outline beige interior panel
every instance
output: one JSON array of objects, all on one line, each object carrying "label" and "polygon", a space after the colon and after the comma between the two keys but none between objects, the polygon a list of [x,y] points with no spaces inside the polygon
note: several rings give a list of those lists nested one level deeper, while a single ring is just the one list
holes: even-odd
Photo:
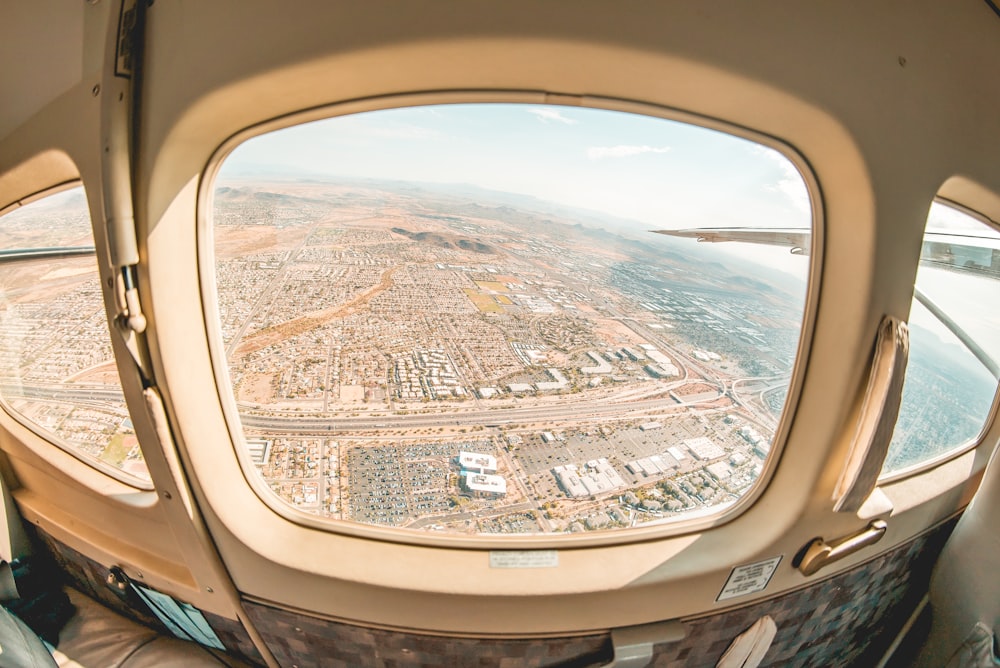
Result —
[{"label": "beige interior panel", "polygon": [[[792,566],[797,551],[816,537],[831,539],[860,531],[872,517],[833,513],[831,498],[850,446],[878,324],[885,314],[907,320],[928,208],[937,194],[1000,221],[1000,163],[991,147],[1000,146],[1000,86],[993,67],[1000,59],[1000,22],[983,2],[829,3],[804,9],[801,2],[643,3],[417,0],[356,3],[174,0],[155,2],[148,9],[133,199],[139,236],[139,284],[154,382],[164,399],[169,425],[157,425],[143,404],[141,380],[121,340],[114,339],[122,382],[144,448],[164,448],[150,468],[157,491],[140,491],[92,469],[4,417],[0,438],[26,519],[97,561],[118,561],[149,574],[155,586],[231,619],[236,616],[235,590],[218,596],[230,582],[253,601],[355,623],[453,634],[571,634],[712,612],[798,589],[889,551],[955,514],[971,499],[1000,431],[995,416],[979,447],[881,489],[891,504],[874,515],[889,522],[885,538],[809,579]],[[805,314],[802,353],[765,487],[740,513],[632,535],[415,540],[384,529],[313,528],[279,515],[254,492],[238,459],[232,400],[218,381],[220,344],[202,283],[212,255],[205,241],[205,204],[213,173],[235,134],[287,124],[286,116],[306,111],[312,118],[391,106],[458,99],[484,101],[506,99],[637,109],[771,137],[797,153],[811,183],[819,248]],[[115,281],[107,256],[101,174],[100,65],[113,2],[97,0],[52,17],[46,7],[3,9],[4,17],[57,44],[45,57],[0,74],[0,203],[4,207],[61,183],[80,178],[89,190],[102,282]],[[716,602],[733,567],[774,557],[782,560],[765,590],[732,601]],[[556,549],[558,567],[502,571],[489,568],[489,551]],[[0,45],[0,61],[15,63],[28,48],[20,40]],[[109,288],[104,296],[110,320],[119,309]]]}]

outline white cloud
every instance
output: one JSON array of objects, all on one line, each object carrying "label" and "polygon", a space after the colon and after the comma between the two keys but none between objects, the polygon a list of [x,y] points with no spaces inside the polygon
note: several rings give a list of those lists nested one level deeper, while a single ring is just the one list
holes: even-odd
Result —
[{"label": "white cloud", "polygon": [[795,168],[790,163],[786,163],[785,171],[785,175],[775,183],[766,185],[765,189],[772,192],[778,192],[784,194],[789,200],[793,206],[801,211],[806,212],[810,212],[810,202],[807,188],[801,177]]},{"label": "white cloud", "polygon": [[793,206],[801,211],[810,212],[810,201],[807,186],[797,169],[786,157],[776,150],[762,145],[756,145],[753,153],[764,156],[773,162],[781,170],[781,177],[775,183],[765,184],[764,189],[770,192],[776,192],[784,194]]},{"label": "white cloud", "polygon": [[609,147],[591,147],[587,149],[587,155],[589,159],[596,160],[606,158],[618,158],[625,157],[647,153],[665,153],[671,150],[669,146],[655,147],[644,145],[617,145]]},{"label": "white cloud", "polygon": [[550,108],[534,108],[527,108],[528,112],[534,115],[541,121],[547,123],[551,121],[572,125],[577,123],[576,120],[565,116],[558,109]]}]

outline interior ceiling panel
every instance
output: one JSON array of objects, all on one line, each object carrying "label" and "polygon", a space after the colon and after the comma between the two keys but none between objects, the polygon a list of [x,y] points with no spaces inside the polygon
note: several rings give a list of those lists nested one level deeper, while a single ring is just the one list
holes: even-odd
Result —
[{"label": "interior ceiling panel", "polygon": [[83,47],[85,3],[81,1],[49,0],[22,2],[15,0],[0,0],[0,22],[4,27],[3,37],[0,41],[0,138],[4,137],[53,100],[77,84],[83,76]]}]

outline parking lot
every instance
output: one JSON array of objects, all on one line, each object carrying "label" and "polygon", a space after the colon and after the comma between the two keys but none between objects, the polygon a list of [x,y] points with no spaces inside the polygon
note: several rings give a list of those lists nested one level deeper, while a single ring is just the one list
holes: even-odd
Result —
[{"label": "parking lot", "polygon": [[359,445],[347,448],[347,459],[350,519],[361,523],[400,526],[421,517],[446,513],[452,508],[451,497],[458,493],[456,470],[453,461],[461,451],[495,454],[495,447],[491,441],[465,441],[461,442],[431,442],[367,445]]}]

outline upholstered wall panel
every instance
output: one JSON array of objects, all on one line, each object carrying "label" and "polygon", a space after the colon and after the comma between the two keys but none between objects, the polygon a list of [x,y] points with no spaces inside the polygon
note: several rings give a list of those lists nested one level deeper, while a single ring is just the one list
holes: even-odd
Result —
[{"label": "upholstered wall panel", "polygon": [[716,614],[683,619],[688,634],[682,641],[656,646],[653,666],[713,667],[735,637],[764,615],[771,615],[779,630],[762,666],[855,666],[865,668],[876,664],[927,589],[932,567],[954,525],[952,521],[853,569],[772,599]]},{"label": "upholstered wall panel", "polygon": [[[734,638],[766,613],[776,621],[778,631],[763,666],[869,666],[875,664],[926,590],[932,566],[955,522],[949,522],[844,573],[810,582],[798,589],[767,600],[710,614],[681,619],[687,634],[682,641],[655,646],[653,666],[713,667]],[[244,607],[281,666],[303,668],[426,666],[431,667],[473,666],[507,668],[529,668],[547,666],[598,666],[610,660],[613,652],[609,632],[562,638],[459,638],[384,630],[332,621],[254,601],[246,601]],[[105,584],[109,569],[39,531],[39,537],[76,587],[120,612],[160,630],[164,629],[138,599],[119,595]],[[259,665],[263,662],[240,623],[206,613],[209,623],[232,654]]]},{"label": "upholstered wall panel", "polygon": [[609,636],[604,634],[552,639],[478,639],[445,637],[395,632],[326,621],[309,616],[248,602],[246,606],[254,624],[281,665],[302,668],[341,668],[371,666],[423,666],[437,668],[464,666],[516,668],[561,665],[585,666],[611,658]]},{"label": "upholstered wall panel", "polygon": [[[770,666],[871,666],[882,655],[927,587],[931,567],[954,524],[950,522],[844,573],[805,584],[802,588],[768,600],[712,614],[681,619],[687,633],[683,641],[655,646],[653,666],[714,667],[733,639],[766,613],[776,621],[779,630],[763,664]],[[470,666],[513,668],[549,666],[597,666],[610,660],[612,653],[610,634],[602,633],[572,638],[540,639],[479,639],[451,638],[373,629],[323,619],[248,601],[245,607],[281,666],[304,668],[419,666],[443,667]]]},{"label": "upholstered wall panel", "polygon": [[45,531],[36,530],[38,541],[47,548],[52,558],[67,577],[67,583],[122,615],[151,627],[161,633],[170,635],[169,631],[149,610],[143,601],[131,591],[122,592],[109,586],[107,580],[110,570],[109,566],[104,566],[49,536]]}]

